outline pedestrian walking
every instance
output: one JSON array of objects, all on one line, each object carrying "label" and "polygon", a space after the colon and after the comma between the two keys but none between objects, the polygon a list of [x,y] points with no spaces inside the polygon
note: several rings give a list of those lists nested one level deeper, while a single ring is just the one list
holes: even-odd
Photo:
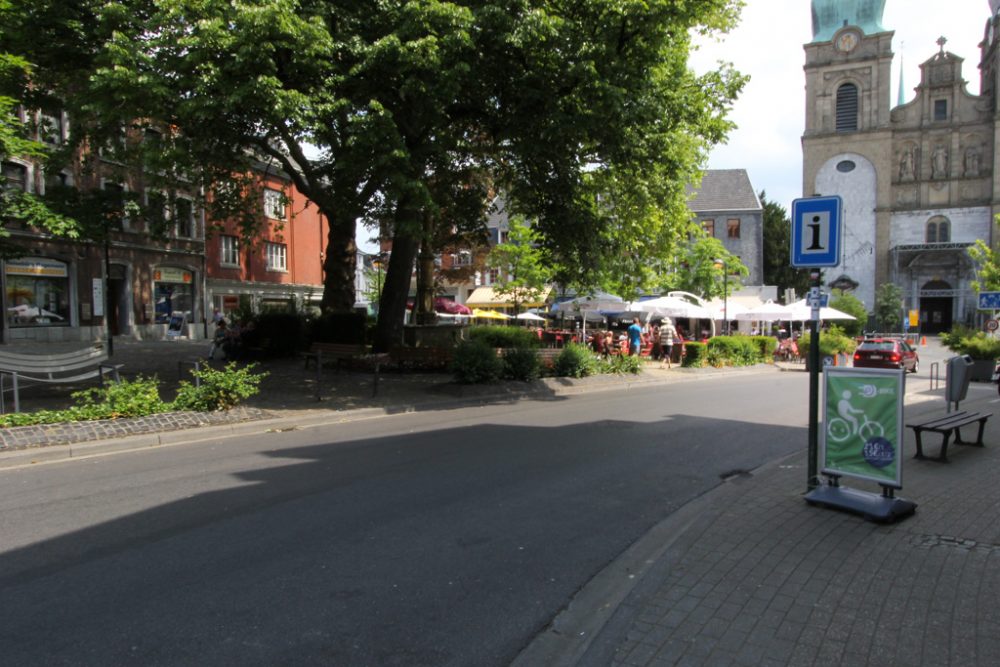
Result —
[{"label": "pedestrian walking", "polygon": [[628,354],[632,356],[637,356],[640,352],[642,344],[642,337],[643,333],[639,318],[636,317],[628,328],[627,332],[629,344],[629,349]]},{"label": "pedestrian walking", "polygon": [[672,351],[674,343],[678,335],[677,331],[673,324],[671,319],[667,316],[661,324],[659,332],[659,339],[662,357],[661,366],[665,363],[668,368],[672,368]]}]

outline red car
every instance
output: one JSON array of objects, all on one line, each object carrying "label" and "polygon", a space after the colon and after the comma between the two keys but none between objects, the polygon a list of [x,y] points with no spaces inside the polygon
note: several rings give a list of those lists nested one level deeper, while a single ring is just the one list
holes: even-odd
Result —
[{"label": "red car", "polygon": [[889,338],[880,338],[876,339],[867,339],[861,342],[856,349],[853,358],[853,366],[857,368],[876,368],[903,369],[915,374],[919,368],[919,357],[916,350],[906,342],[902,340]]}]

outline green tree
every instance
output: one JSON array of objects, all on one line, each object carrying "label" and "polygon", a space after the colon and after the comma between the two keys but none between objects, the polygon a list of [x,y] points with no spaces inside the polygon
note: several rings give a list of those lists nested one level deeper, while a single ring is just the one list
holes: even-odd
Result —
[{"label": "green tree", "polygon": [[833,290],[830,301],[830,306],[835,309],[853,316],[855,320],[844,320],[837,323],[847,336],[856,336],[861,335],[867,323],[868,317],[868,313],[862,301],[850,294],[841,292],[840,290]]},{"label": "green tree", "polygon": [[[968,249],[968,253],[976,265],[976,279],[970,283],[972,288],[978,292],[985,291],[995,291],[1000,290],[1000,253],[981,239],[977,239],[976,243]],[[1000,216],[996,216],[993,224],[1000,228]]]},{"label": "green tree", "polygon": [[902,309],[903,305],[902,296],[902,291],[895,283],[884,283],[877,289],[875,297],[875,317],[881,330],[887,332],[898,331],[902,324]]},{"label": "green tree", "polygon": [[763,209],[763,277],[765,285],[777,285],[779,294],[783,294],[787,288],[795,289],[797,294],[805,294],[808,289],[808,271],[790,266],[791,221],[785,208],[777,203],[767,199],[765,191],[761,191],[759,196]]},{"label": "green tree", "polygon": [[329,221],[323,308],[345,311],[354,304],[355,221],[380,225],[393,244],[374,343],[383,350],[399,338],[416,255],[445,220],[450,196],[467,184],[470,168],[492,173],[496,189],[510,193],[514,210],[534,219],[556,265],[576,283],[595,282],[624,261],[643,267],[670,252],[687,226],[684,185],[693,180],[710,147],[732,127],[725,117],[744,80],[727,67],[696,77],[686,63],[693,33],[728,29],[738,16],[739,0],[617,2],[613,0],[454,3],[434,0],[368,4],[345,0],[159,0],[97,1],[13,0],[16,17],[0,28],[47,76],[40,82],[73,102],[77,138],[107,136],[134,119],[152,119],[179,130],[159,153],[156,173],[206,186],[228,180],[260,162],[281,168]]},{"label": "green tree", "polygon": [[539,301],[553,274],[547,252],[538,244],[542,237],[526,221],[522,216],[512,216],[510,220],[509,232],[507,242],[498,244],[492,248],[487,258],[487,267],[497,271],[497,279],[492,286],[495,294],[513,303],[514,315],[519,314],[522,304]]},{"label": "green tree", "polygon": [[730,294],[741,286],[741,277],[749,275],[749,270],[736,255],[731,254],[719,239],[707,236],[701,230],[698,236],[677,255],[676,262],[661,287],[662,291],[680,290],[698,294],[708,299]]}]

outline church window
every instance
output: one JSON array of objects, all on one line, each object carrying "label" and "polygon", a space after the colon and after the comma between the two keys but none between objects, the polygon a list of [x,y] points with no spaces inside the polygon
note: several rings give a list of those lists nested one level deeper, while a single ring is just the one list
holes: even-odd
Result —
[{"label": "church window", "polygon": [[940,216],[935,216],[927,222],[925,238],[927,243],[950,243],[950,222],[946,217]]},{"label": "church window", "polygon": [[946,121],[948,118],[948,105],[947,100],[934,100],[934,121]]},{"label": "church window", "polygon": [[836,101],[836,132],[849,132],[858,130],[858,89],[856,85],[851,83],[846,83],[838,87]]},{"label": "church window", "polygon": [[836,169],[840,172],[844,173],[848,173],[852,171],[856,168],[856,162],[849,160],[843,160],[836,165]]}]

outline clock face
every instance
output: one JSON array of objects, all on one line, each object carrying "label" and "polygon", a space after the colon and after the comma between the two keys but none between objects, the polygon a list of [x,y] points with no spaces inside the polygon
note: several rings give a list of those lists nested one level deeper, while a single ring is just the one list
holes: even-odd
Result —
[{"label": "clock face", "polygon": [[856,33],[852,32],[846,32],[838,37],[836,43],[836,48],[843,52],[848,52],[854,49],[858,43],[859,39]]}]

